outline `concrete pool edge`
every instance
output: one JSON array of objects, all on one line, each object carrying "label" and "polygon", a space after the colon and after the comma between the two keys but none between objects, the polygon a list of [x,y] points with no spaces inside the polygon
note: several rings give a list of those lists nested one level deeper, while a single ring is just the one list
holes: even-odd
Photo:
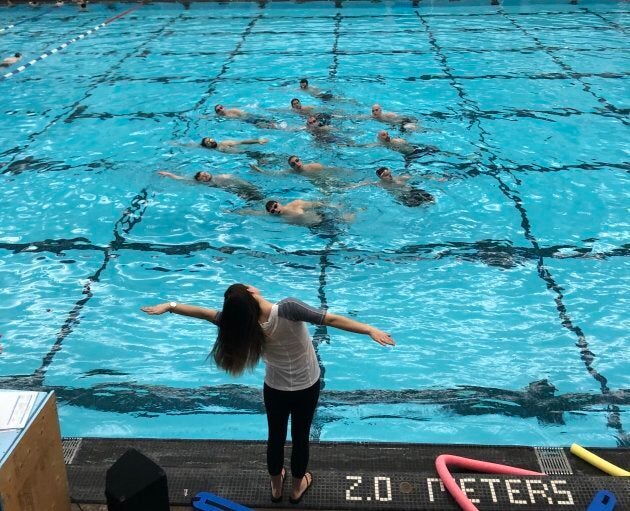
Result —
[{"label": "concrete pool edge", "polygon": [[[556,474],[522,477],[454,472],[454,477],[467,491],[470,498],[480,500],[476,504],[480,510],[546,509],[586,509],[598,490],[607,489],[615,494],[619,509],[630,508],[630,478],[613,478],[569,453],[569,448],[539,448],[524,446],[509,446],[324,442],[313,442],[311,446],[311,460],[309,468],[314,474],[314,485],[298,508],[305,509],[334,510],[348,509],[383,510],[459,510],[453,499],[442,489],[435,468],[435,458],[441,454],[450,454],[515,466],[535,471],[542,471],[540,449],[558,456]],[[158,464],[167,474],[171,506],[190,506],[191,499],[198,491],[209,491],[256,509],[295,508],[288,501],[289,483],[284,483],[285,497],[278,505],[270,503],[265,461],[265,442],[250,441],[76,438],[64,438],[63,442],[72,500],[76,503],[105,504],[105,472],[128,448],[135,448]],[[626,469],[630,448],[588,448],[596,454]]]}]

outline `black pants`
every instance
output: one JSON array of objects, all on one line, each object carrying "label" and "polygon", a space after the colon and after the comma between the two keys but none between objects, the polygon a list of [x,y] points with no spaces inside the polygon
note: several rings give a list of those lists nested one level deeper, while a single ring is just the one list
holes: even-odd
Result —
[{"label": "black pants", "polygon": [[310,428],[319,397],[320,391],[320,380],[307,389],[296,391],[279,391],[264,384],[264,401],[267,415],[268,427],[267,462],[269,474],[275,476],[280,474],[284,463],[284,447],[286,439],[289,416],[291,417],[291,437],[292,441],[291,470],[293,478],[302,478],[305,474],[309,459],[309,444]]}]

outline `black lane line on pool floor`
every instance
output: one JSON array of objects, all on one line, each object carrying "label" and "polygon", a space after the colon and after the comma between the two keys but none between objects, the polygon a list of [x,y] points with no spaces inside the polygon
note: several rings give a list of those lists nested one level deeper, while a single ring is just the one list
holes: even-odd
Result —
[{"label": "black lane line on pool floor", "polygon": [[628,109],[619,109],[603,97],[591,89],[590,84],[578,77],[576,72],[552,51],[535,35],[529,30],[523,27],[514,20],[506,13],[501,8],[496,11],[501,15],[525,35],[533,40],[540,50],[546,54],[560,67],[569,75],[579,82],[582,86],[583,90],[593,97],[597,101],[610,113],[615,114],[616,118],[626,125],[630,125],[630,121],[627,119]]},{"label": "black lane line on pool floor", "polygon": [[[206,91],[192,108],[181,113],[197,112],[212,96],[215,92],[217,84],[223,79],[223,75],[227,72],[234,59],[240,52],[240,50],[245,43],[247,38],[251,33],[253,29],[258,22],[264,15],[264,13],[260,13],[253,17],[243,17],[249,21],[233,50],[229,53],[217,75],[209,81]],[[187,118],[185,121],[185,126],[182,137],[190,137],[190,132],[194,130],[193,124],[198,122],[198,118]],[[179,138],[176,132],[172,134],[175,139]],[[222,20],[225,18],[209,18],[212,19]],[[261,5],[260,8],[264,9],[266,5]],[[203,80],[204,83],[208,80]],[[170,154],[173,154],[173,149]],[[223,54],[223,52],[217,54]]]},{"label": "black lane line on pool floor", "polygon": [[[326,312],[329,308],[326,294],[327,276],[327,271],[330,265],[330,256],[332,247],[338,242],[339,232],[337,225],[333,225],[334,230],[326,236],[328,239],[319,260],[320,269],[318,287],[318,297],[320,301],[320,308]],[[320,383],[322,392],[326,386],[325,374],[326,369],[319,352],[318,346],[323,343],[330,344],[330,336],[326,325],[318,325],[315,330],[312,341],[314,346],[316,356],[320,370]],[[334,26],[333,33],[334,37],[332,49],[332,61],[328,71],[328,82],[334,82],[336,78],[338,66],[338,47],[342,18],[341,13],[337,13],[334,17]],[[310,434],[310,439],[319,441],[324,426],[328,421],[324,416],[316,411],[312,423]]]},{"label": "black lane line on pool floor", "polygon": [[[197,242],[175,245],[152,243],[122,242],[118,249],[146,253],[153,252],[178,256],[189,256],[198,252],[213,251],[219,254],[244,256],[268,261],[274,265],[287,264],[287,258],[293,257],[300,258],[309,257],[318,258],[318,262],[311,265],[303,263],[299,267],[306,270],[320,270],[318,296],[323,309],[327,307],[326,297],[323,291],[326,285],[326,272],[321,270],[330,264],[329,260],[321,261],[325,257],[335,257],[354,264],[370,261],[386,261],[393,264],[405,264],[409,262],[447,259],[462,260],[506,269],[525,264],[529,261],[538,261],[539,257],[562,260],[571,259],[592,259],[599,260],[630,256],[630,244],[604,251],[593,251],[593,246],[559,245],[539,248],[515,246],[508,240],[495,239],[487,239],[474,242],[452,242],[405,245],[394,251],[384,252],[342,248],[302,249],[294,251],[277,250],[272,254],[260,251],[252,250],[244,246],[214,246],[206,242]],[[92,244],[86,237],[67,239],[52,239],[19,243],[0,242],[0,249],[17,254],[51,253],[61,257],[72,251],[97,251],[106,252],[109,247]],[[159,266],[145,268],[149,271],[167,272],[184,270],[173,270]],[[194,268],[187,268],[191,273],[206,265],[194,264]],[[72,258],[58,261],[64,264],[71,264],[75,262]],[[593,242],[597,240],[590,239],[585,242]]]},{"label": "black lane line on pool floor", "polygon": [[28,135],[26,144],[6,151],[2,154],[12,154],[13,156],[9,162],[4,164],[0,161],[0,174],[8,174],[6,173],[18,174],[32,166],[33,160],[31,156],[24,159],[15,159],[24,151],[30,147],[33,142],[37,141],[40,136],[46,133],[49,129],[57,124],[60,120],[64,119],[64,122],[71,122],[76,118],[80,116],[76,113],[86,109],[81,106],[81,102],[89,97],[91,92],[95,90],[98,86],[106,82],[108,77],[113,76],[114,72],[124,64],[127,60],[138,52],[145,46],[161,36],[169,27],[171,23],[182,15],[181,14],[168,20],[165,25],[150,34],[149,38],[144,40],[134,49],[126,54],[114,65],[108,68],[106,72],[101,75],[96,75],[97,80],[90,86],[85,89],[83,96],[72,104],[63,108],[63,112],[59,114],[52,119],[38,132],[33,132]]},{"label": "black lane line on pool floor", "polygon": [[57,335],[56,340],[49,352],[43,357],[41,366],[33,373],[33,380],[42,384],[47,370],[54,358],[55,354],[61,350],[63,343],[67,336],[71,334],[76,326],[80,323],[80,315],[85,305],[93,296],[91,285],[99,280],[102,273],[106,268],[114,253],[119,250],[125,240],[125,236],[129,234],[135,225],[141,221],[148,204],[146,189],[142,189],[132,200],[130,205],[115,223],[113,233],[114,237],[103,254],[103,262],[96,272],[88,277],[83,287],[82,293],[84,297],[77,301],[67,317]]},{"label": "black lane line on pool floor", "polygon": [[[241,48],[245,43],[247,38],[251,33],[255,26],[264,15],[264,13],[260,13],[252,18],[246,18],[250,20],[242,33],[238,43],[230,53],[224,62],[219,72],[209,83],[206,91],[195,105],[190,110],[194,112],[200,109],[212,96],[215,92],[216,86],[223,76],[228,70],[234,59],[239,53]],[[186,135],[191,131],[190,122],[189,122],[184,134]],[[264,5],[259,8],[264,9]]]},{"label": "black lane line on pool floor", "polygon": [[[572,332],[577,338],[577,345],[580,350],[580,357],[584,363],[588,372],[600,385],[600,389],[603,395],[610,395],[610,390],[607,385],[607,380],[592,367],[592,362],[595,356],[589,349],[585,335],[579,326],[574,325],[564,303],[561,288],[556,282],[548,268],[544,265],[544,258],[540,254],[537,264],[538,275],[545,282],[546,286],[556,294],[554,298],[562,326]],[[519,195],[510,188],[497,172],[483,172],[497,180],[501,192],[513,202],[521,217],[521,224],[525,236],[532,245],[535,251],[540,253],[539,243],[531,231],[531,224],[528,218],[527,212]],[[618,442],[622,445],[630,445],[622,426],[619,407],[609,402],[607,426],[616,429],[619,433]],[[450,75],[450,70],[446,56],[436,40],[427,21],[418,13],[417,14],[429,35],[430,43],[435,50],[437,56],[443,67],[445,74]],[[490,163],[495,164],[499,158],[489,149],[491,145],[486,141],[486,132],[479,121],[477,121],[482,146],[481,150],[486,152],[489,156]],[[475,102],[469,99],[462,87],[453,79],[451,83],[456,90],[464,105],[474,110],[478,107]],[[521,183],[519,179],[513,176],[517,184]],[[505,16],[499,9],[496,13]],[[521,30],[523,29],[513,22],[515,26]]]},{"label": "black lane line on pool floor", "polygon": [[[83,298],[77,301],[64,322],[51,349],[44,357],[41,365],[33,374],[34,380],[42,382],[48,368],[52,362],[56,353],[62,349],[63,343],[67,336],[73,332],[74,327],[80,323],[80,315],[85,305],[93,295],[91,288],[91,284],[98,281],[101,274],[106,268],[112,257],[112,253],[118,251],[125,241],[125,237],[138,222],[140,222],[147,206],[147,189],[142,189],[132,200],[131,205],[124,212],[114,225],[114,238],[104,251],[104,260],[98,270],[88,278],[83,288]],[[167,29],[171,22],[170,19],[165,25],[150,37],[142,42],[134,51],[130,52],[121,59],[117,65],[110,68],[105,76],[121,65],[141,48],[158,37]],[[92,89],[104,82],[104,78],[94,84]],[[86,89],[85,98],[90,89]],[[80,100],[74,104],[79,105]]]},{"label": "black lane line on pool floor", "polygon": [[[598,13],[594,12],[587,8],[581,6],[580,10],[596,17],[607,23],[609,26],[620,32],[625,36],[627,32],[627,28],[615,22],[608,19],[602,15]],[[607,14],[621,14],[619,13],[604,13]]]},{"label": "black lane line on pool floor", "polygon": [[[542,255],[537,265],[539,276],[546,282],[547,288],[556,294],[556,306],[563,327],[572,332],[577,338],[576,346],[580,349],[580,357],[588,373],[599,383],[601,393],[605,396],[611,394],[607,379],[594,368],[592,364],[596,356],[590,349],[586,336],[581,328],[573,322],[564,303],[563,288],[557,284],[551,273],[544,263]],[[531,232],[531,226],[521,199],[501,178],[497,176],[504,194],[513,200],[522,217],[522,226],[526,237],[531,242],[535,249],[539,248],[538,242]],[[609,402],[607,412],[607,426],[618,431],[619,436],[617,440],[620,446],[630,446],[630,436],[624,431],[619,407]],[[573,73],[572,69],[558,57],[546,48],[539,39],[509,17],[506,13],[499,8],[498,12],[526,35],[534,40],[546,54],[550,56],[555,62],[569,73]],[[578,79],[583,86],[583,90],[592,96],[610,111],[618,114],[618,109],[612,105],[603,97],[592,91],[588,83]],[[630,124],[620,113],[619,118],[626,125]],[[517,179],[517,185],[521,181]]]},{"label": "black lane line on pool floor", "polygon": [[[584,413],[584,409],[596,409],[612,402],[619,406],[630,406],[630,389],[613,390],[609,396],[587,392],[556,394],[557,389],[545,380],[533,382],[520,390],[475,386],[460,386],[453,388],[435,388],[388,390],[322,390],[319,408],[320,420],[313,424],[313,429],[338,420],[346,420],[345,409],[366,406],[371,408],[372,415],[360,419],[382,419],[390,417],[375,406],[404,405],[410,407],[399,416],[403,420],[425,422],[411,407],[433,406],[439,409],[438,413],[463,416],[498,415],[503,417],[534,418],[543,424],[556,425],[564,423],[563,415],[567,413]],[[99,367],[81,374],[79,378],[85,382],[85,386],[45,385],[42,379],[27,375],[14,375],[0,376],[0,389],[20,388],[24,390],[55,391],[60,407],[69,405],[91,410],[152,417],[157,414],[180,415],[264,415],[265,411],[259,385],[229,384],[184,388],[136,383],[132,381],[100,381],[103,376],[129,378],[130,374]],[[96,378],[98,382],[90,385],[90,378]]]}]

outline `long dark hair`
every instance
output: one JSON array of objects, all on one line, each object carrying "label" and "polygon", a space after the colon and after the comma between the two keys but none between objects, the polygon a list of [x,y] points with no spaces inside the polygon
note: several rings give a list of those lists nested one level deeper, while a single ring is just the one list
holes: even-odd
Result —
[{"label": "long dark hair", "polygon": [[243,284],[233,284],[225,291],[223,307],[218,325],[219,329],[217,339],[211,353],[217,365],[232,375],[236,376],[242,374],[245,369],[253,369],[260,359],[265,341],[265,335],[258,321],[260,313],[260,305]]}]

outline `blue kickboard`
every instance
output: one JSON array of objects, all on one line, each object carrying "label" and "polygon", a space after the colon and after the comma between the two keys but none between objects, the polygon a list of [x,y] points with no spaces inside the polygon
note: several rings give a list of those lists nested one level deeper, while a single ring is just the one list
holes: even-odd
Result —
[{"label": "blue kickboard", "polygon": [[251,509],[227,499],[218,496],[210,492],[198,492],[192,501],[192,505],[195,510],[202,511],[252,511]]},{"label": "blue kickboard", "polygon": [[616,499],[615,495],[611,492],[607,490],[599,490],[596,494],[593,500],[587,509],[587,511],[611,511],[615,509],[616,503]]}]

